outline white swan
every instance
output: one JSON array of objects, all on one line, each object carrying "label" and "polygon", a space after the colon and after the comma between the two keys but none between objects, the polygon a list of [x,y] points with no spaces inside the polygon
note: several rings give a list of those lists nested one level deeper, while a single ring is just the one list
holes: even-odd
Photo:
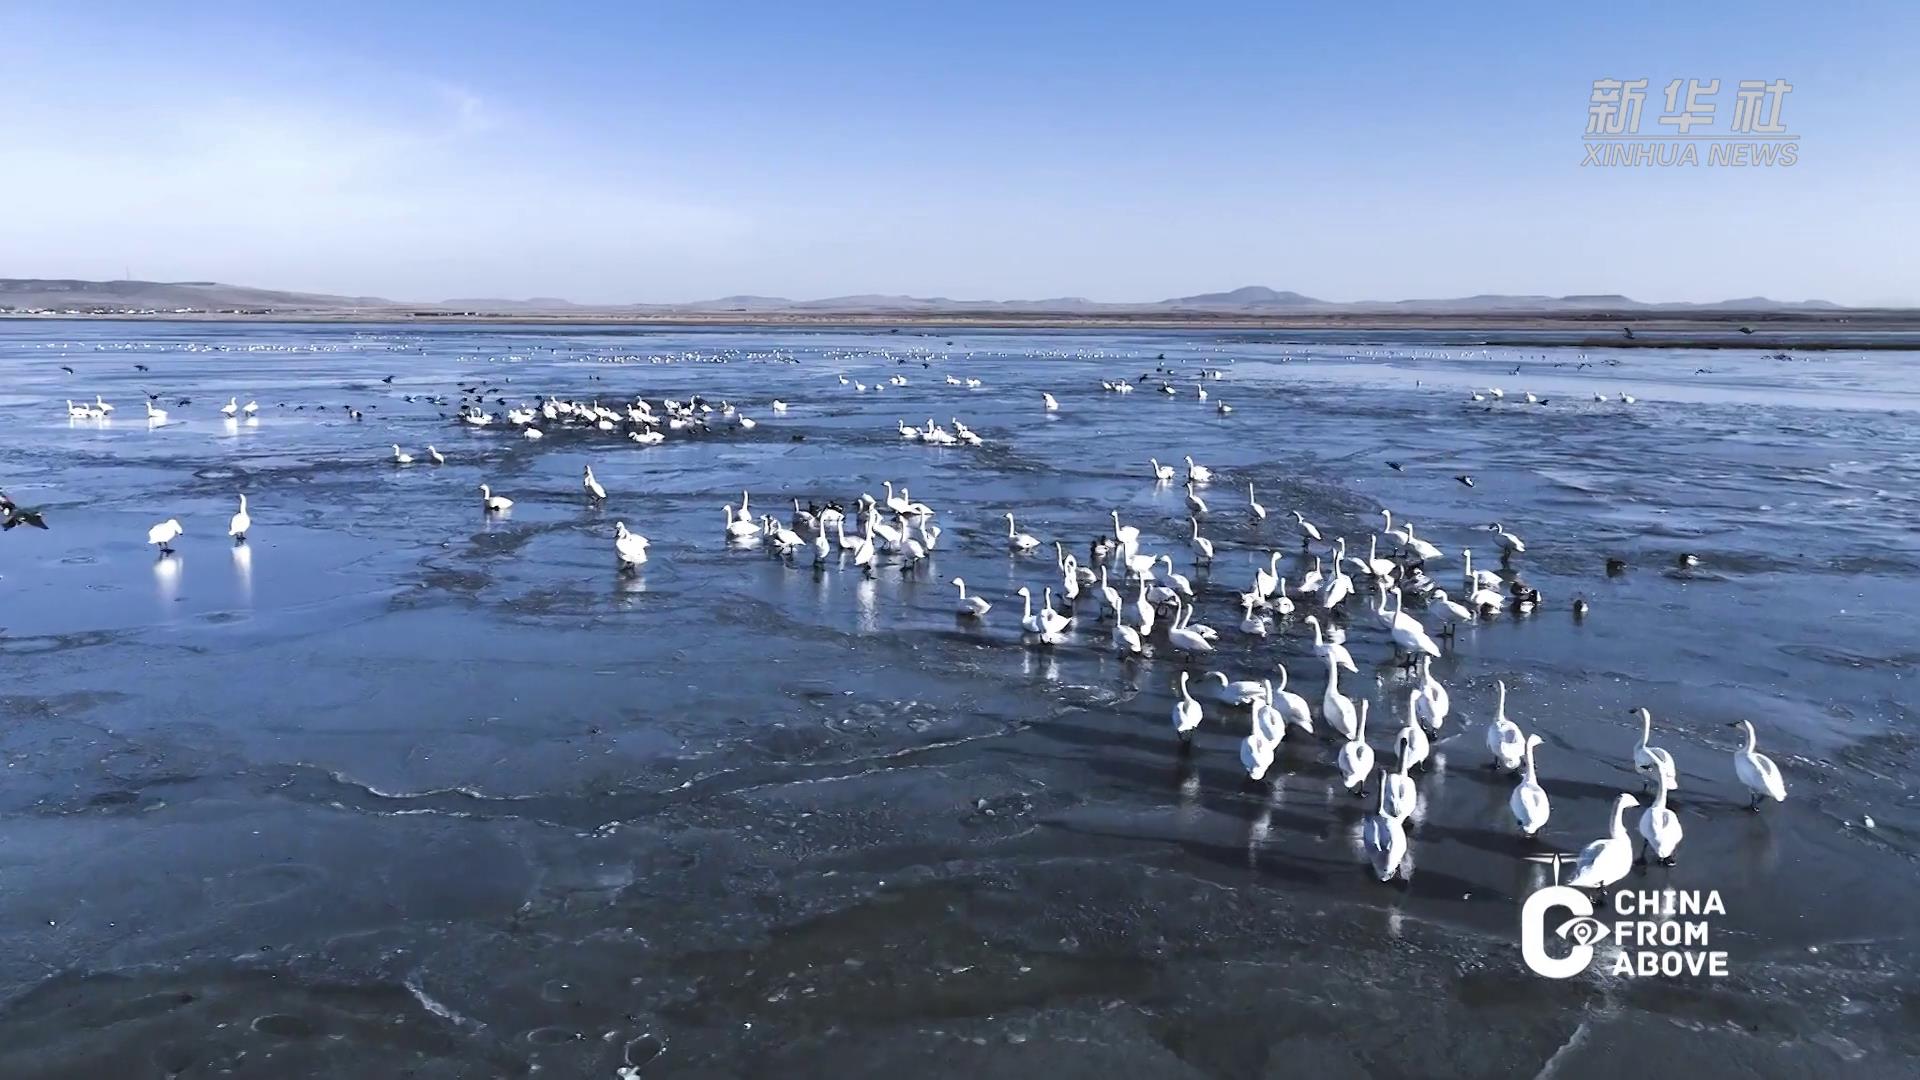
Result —
[{"label": "white swan", "polygon": [[168,414],[165,410],[156,409],[150,399],[146,404],[146,415],[150,424],[161,424],[167,422]]},{"label": "white swan", "polygon": [[1251,780],[1262,780],[1275,759],[1275,754],[1284,736],[1284,725],[1279,721],[1278,716],[1263,699],[1257,698],[1251,702],[1252,725],[1249,734],[1242,742],[1240,749],[1241,761]]},{"label": "white swan", "polygon": [[589,464],[583,468],[582,488],[590,500],[598,502],[606,500],[607,494],[603,486],[597,481]]},{"label": "white swan", "polygon": [[1631,840],[1624,824],[1624,814],[1627,808],[1639,804],[1630,794],[1620,794],[1615,801],[1609,834],[1587,845],[1578,855],[1575,871],[1566,884],[1576,888],[1603,889],[1624,878],[1632,868],[1634,857]]},{"label": "white swan", "polygon": [[1399,821],[1405,821],[1413,812],[1417,803],[1417,788],[1409,773],[1414,763],[1408,744],[1403,733],[1396,741],[1398,760],[1396,768],[1382,776],[1383,786],[1381,812]]},{"label": "white swan", "polygon": [[1139,634],[1144,638],[1150,634],[1155,621],[1154,607],[1146,595],[1146,581],[1144,577],[1138,581],[1138,594],[1134,603]]},{"label": "white swan", "polygon": [[1218,671],[1209,671],[1202,677],[1219,680],[1220,688],[1215,694],[1216,698],[1228,704],[1241,705],[1264,699],[1265,687],[1262,682],[1251,680],[1230,681],[1227,675]]},{"label": "white swan", "polygon": [[1169,627],[1167,634],[1169,644],[1180,652],[1191,654],[1210,653],[1214,651],[1212,644],[1199,632],[1191,629],[1184,625],[1184,616],[1189,612],[1187,608],[1176,600],[1177,607],[1173,623]]},{"label": "white swan", "polygon": [[1684,831],[1676,813],[1668,807],[1668,787],[1662,783],[1657,786],[1654,801],[1643,811],[1638,824],[1638,830],[1645,842],[1644,856],[1647,861],[1671,864],[1675,850],[1683,838]]},{"label": "white swan", "polygon": [[1240,627],[1243,632],[1256,637],[1266,637],[1269,629],[1269,620],[1263,615],[1257,614],[1254,609],[1256,597],[1250,594],[1243,594],[1241,598],[1243,610],[1243,619]]},{"label": "white swan", "polygon": [[1045,410],[1049,412],[1058,411],[1059,407],[1057,400],[1048,392],[1043,392],[1042,396]]},{"label": "white swan", "polygon": [[1642,722],[1642,733],[1634,749],[1633,758],[1635,768],[1649,784],[1654,782],[1652,777],[1657,776],[1668,788],[1677,789],[1677,774],[1673,758],[1667,750],[1649,744],[1651,719],[1649,710],[1640,707],[1636,711]]},{"label": "white swan", "polygon": [[1752,795],[1751,808],[1757,809],[1764,798],[1770,798],[1777,802],[1783,802],[1786,795],[1781,775],[1775,763],[1768,757],[1755,751],[1757,739],[1752,722],[1743,720],[1728,726],[1744,726],[1747,734],[1746,746],[1734,752],[1734,759],[1736,776]]},{"label": "white swan", "polygon": [[171,553],[171,543],[185,531],[178,521],[172,518],[152,527],[147,534],[147,543],[157,546],[162,555]]},{"label": "white swan", "polygon": [[1506,716],[1505,707],[1507,693],[1504,681],[1497,681],[1497,701],[1495,717],[1487,729],[1486,742],[1495,767],[1511,773],[1520,767],[1525,751],[1525,739],[1519,727]]},{"label": "white swan", "polygon": [[1122,601],[1119,592],[1109,583],[1107,567],[1103,564],[1100,568],[1099,583],[1099,594],[1108,611],[1112,614],[1117,624],[1120,620],[1120,612]]},{"label": "white swan", "polygon": [[239,408],[236,397],[230,399],[229,403],[220,409],[221,414],[226,417],[231,418],[235,415]]},{"label": "white swan", "polygon": [[1337,756],[1337,764],[1342,776],[1343,787],[1357,795],[1361,786],[1372,771],[1374,760],[1373,750],[1365,741],[1365,729],[1369,703],[1367,699],[1361,699],[1357,721],[1350,738],[1341,747]]},{"label": "white swan", "polygon": [[1159,464],[1156,459],[1150,458],[1150,464],[1156,482],[1166,483],[1173,481],[1176,472],[1172,466]]},{"label": "white swan", "polygon": [[396,444],[391,444],[393,453],[391,459],[394,464],[399,465],[405,465],[413,463],[413,456],[405,452]]},{"label": "white swan", "polygon": [[1268,684],[1267,695],[1271,705],[1277,710],[1286,723],[1297,728],[1304,734],[1312,735],[1313,730],[1311,713],[1307,702],[1303,697],[1288,690],[1289,674],[1284,664],[1278,664],[1279,685],[1277,689]]},{"label": "white swan", "polygon": [[1318,542],[1322,540],[1322,535],[1319,529],[1305,518],[1298,510],[1291,512],[1301,531],[1304,545],[1307,541]]},{"label": "white swan", "polygon": [[1317,616],[1309,615],[1304,621],[1311,627],[1313,634],[1313,652],[1315,656],[1328,660],[1352,673],[1357,673],[1357,668],[1349,652],[1342,643],[1323,637],[1320,621]]},{"label": "white swan", "polygon": [[1545,825],[1550,815],[1550,804],[1547,794],[1538,781],[1534,761],[1534,750],[1543,740],[1537,735],[1527,736],[1524,755],[1525,767],[1524,774],[1510,796],[1509,807],[1523,835],[1533,837]]},{"label": "white swan", "polygon": [[1208,506],[1196,493],[1193,486],[1193,482],[1189,479],[1185,489],[1185,500],[1190,512],[1195,515],[1204,515],[1208,513]]},{"label": "white swan", "polygon": [[637,567],[647,562],[649,541],[646,537],[630,532],[622,521],[616,523],[614,546],[618,563],[622,570]]},{"label": "white swan", "polygon": [[1404,726],[1397,734],[1397,738],[1404,743],[1409,767],[1424,763],[1430,755],[1430,742],[1426,733],[1418,721],[1416,704],[1421,695],[1418,688],[1409,690]]},{"label": "white swan", "polygon": [[1272,595],[1280,580],[1277,574],[1277,567],[1281,554],[1274,550],[1270,555],[1269,562],[1263,567],[1256,566],[1256,572],[1253,593],[1263,600]]},{"label": "white swan", "polygon": [[1328,667],[1328,679],[1322,701],[1322,717],[1333,731],[1348,739],[1353,739],[1356,729],[1356,721],[1353,701],[1339,692],[1337,680],[1339,667],[1337,661],[1330,656],[1327,661]]},{"label": "white swan", "polygon": [[981,596],[968,596],[963,578],[955,577],[950,581],[959,591],[956,613],[961,615],[976,618],[984,617],[992,605]]},{"label": "white swan", "polygon": [[1193,732],[1198,728],[1203,719],[1200,705],[1188,691],[1189,672],[1181,671],[1178,680],[1178,698],[1172,710],[1171,719],[1176,733],[1184,744],[1191,742]]},{"label": "white swan", "polygon": [[1137,553],[1140,533],[1138,528],[1134,526],[1122,526],[1117,510],[1110,510],[1110,516],[1113,522],[1113,530],[1114,536],[1126,554],[1131,556]]},{"label": "white swan", "polygon": [[1249,481],[1248,486],[1249,512],[1255,521],[1264,521],[1266,517],[1266,509],[1255,498],[1253,482]]},{"label": "white swan", "polygon": [[1393,517],[1390,509],[1384,509],[1380,512],[1384,519],[1383,535],[1398,546],[1405,547],[1408,543],[1410,535],[1405,527],[1397,529],[1393,527]]},{"label": "white swan", "polygon": [[1393,614],[1390,632],[1396,647],[1410,655],[1436,657],[1440,655],[1440,649],[1418,622],[1401,610],[1402,602],[1399,591],[1394,589],[1395,609]]},{"label": "white swan", "polygon": [[427,445],[427,454],[430,461],[436,465],[444,465],[446,460],[445,456],[431,445]]},{"label": "white swan", "polygon": [[1009,512],[1005,515],[1008,527],[1009,548],[1014,552],[1021,553],[1031,551],[1039,546],[1039,541],[1031,535],[1017,531],[1013,514]]},{"label": "white swan", "polygon": [[1197,518],[1190,518],[1191,527],[1190,546],[1195,552],[1197,561],[1206,562],[1211,562],[1214,556],[1214,546],[1210,540],[1200,535]]},{"label": "white swan", "polygon": [[1496,534],[1496,538],[1504,556],[1526,552],[1526,547],[1519,537],[1505,530],[1500,523],[1491,523],[1487,528]]},{"label": "white swan", "polygon": [[1472,549],[1463,549],[1464,569],[1463,573],[1465,590],[1470,594],[1481,589],[1497,591],[1501,586],[1501,580],[1497,574],[1489,571],[1474,571],[1472,564]]},{"label": "white swan", "polygon": [[1188,467],[1187,475],[1190,482],[1198,484],[1208,483],[1212,478],[1212,471],[1207,467],[1196,464],[1191,456],[1187,454],[1185,461]]},{"label": "white swan", "polygon": [[258,411],[258,406],[257,401],[251,400],[242,407],[241,412],[244,416],[251,417],[255,416]]},{"label": "white swan", "polygon": [[503,512],[513,507],[513,501],[503,496],[497,496],[492,493],[489,485],[483,483],[478,486],[483,498],[483,509],[489,512]]},{"label": "white swan", "polygon": [[239,495],[239,510],[231,517],[228,534],[238,542],[246,539],[251,526],[251,518],[248,510],[247,497],[244,493]]},{"label": "white swan", "polygon": [[1442,684],[1431,675],[1430,666],[1431,658],[1423,655],[1420,659],[1418,670],[1419,686],[1421,697],[1417,705],[1423,725],[1436,734],[1440,731],[1450,710],[1450,696]]},{"label": "white swan", "polygon": [[1111,633],[1111,639],[1114,646],[1121,653],[1139,654],[1143,652],[1144,646],[1140,633],[1120,619],[1116,618]]},{"label": "white swan", "polygon": [[1407,852],[1407,841],[1401,819],[1388,814],[1389,786],[1382,784],[1379,811],[1368,816],[1363,823],[1362,832],[1363,843],[1376,876],[1382,882],[1390,881],[1398,874]]}]

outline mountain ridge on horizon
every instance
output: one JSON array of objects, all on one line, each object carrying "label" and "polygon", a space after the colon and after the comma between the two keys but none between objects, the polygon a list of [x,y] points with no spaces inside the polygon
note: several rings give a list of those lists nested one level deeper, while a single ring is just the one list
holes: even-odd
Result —
[{"label": "mountain ridge on horizon", "polygon": [[1296,292],[1254,285],[1145,302],[1105,302],[1070,296],[1033,300],[962,300],[894,294],[857,294],[802,300],[745,293],[686,303],[584,304],[560,298],[459,298],[418,302],[239,286],[207,281],[178,281],[0,278],[0,310],[179,311],[296,313],[565,314],[605,313],[616,314],[730,313],[959,314],[1153,315],[1189,312],[1213,315],[1484,314],[1751,312],[1820,312],[1848,310],[1847,306],[1823,300],[1781,301],[1753,296],[1709,302],[1645,302],[1619,294],[1573,294],[1559,297],[1530,294],[1478,294],[1460,297],[1332,302]]}]

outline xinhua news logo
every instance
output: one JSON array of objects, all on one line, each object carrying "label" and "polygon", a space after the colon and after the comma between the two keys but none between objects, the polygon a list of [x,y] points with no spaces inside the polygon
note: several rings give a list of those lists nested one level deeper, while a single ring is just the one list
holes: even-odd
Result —
[{"label": "xinhua news logo", "polygon": [[[1633,977],[1726,977],[1727,952],[1712,947],[1712,918],[1726,913],[1718,890],[1620,890],[1610,894],[1611,922],[1597,918],[1594,901],[1580,889],[1556,883],[1533,892],[1523,904],[1521,915],[1521,949],[1524,962],[1533,972],[1548,978],[1569,979],[1590,969],[1603,948],[1607,950],[1605,965],[1610,974]],[[1550,951],[1549,938],[1565,943]]]},{"label": "xinhua news logo", "polygon": [[1728,109],[1722,111],[1722,80],[1673,79],[1664,86],[1663,106],[1650,130],[1641,130],[1651,80],[1606,78],[1593,80],[1588,106],[1582,167],[1695,167],[1706,166],[1791,167],[1799,161],[1800,136],[1790,131],[1783,118],[1785,98],[1795,88],[1784,80],[1743,80],[1733,85]]}]

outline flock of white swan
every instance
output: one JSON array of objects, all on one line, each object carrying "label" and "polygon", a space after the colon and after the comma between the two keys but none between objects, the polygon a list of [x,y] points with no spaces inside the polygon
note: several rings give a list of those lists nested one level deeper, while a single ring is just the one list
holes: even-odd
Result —
[{"label": "flock of white swan", "polygon": [[[1237,600],[1241,618],[1228,632],[1264,640],[1283,622],[1310,631],[1313,655],[1324,665],[1325,682],[1316,707],[1292,689],[1284,662],[1247,680],[1204,669],[1223,631],[1195,621],[1198,596],[1171,551],[1149,551],[1141,531],[1112,510],[1082,557],[1062,540],[1045,541],[1021,529],[1015,512],[1005,512],[1004,550],[1017,561],[1052,551],[1037,605],[1032,587],[1018,588],[1020,637],[1037,648],[1058,645],[1075,627],[1101,634],[1125,658],[1168,658],[1177,668],[1170,724],[1184,753],[1212,710],[1215,721],[1241,733],[1239,757],[1251,781],[1264,780],[1286,741],[1331,739],[1331,764],[1344,788],[1362,797],[1370,780],[1377,781],[1374,810],[1363,819],[1362,842],[1373,873],[1385,883],[1410,867],[1408,824],[1418,798],[1418,774],[1451,715],[1451,697],[1429,666],[1457,624],[1537,608],[1541,596],[1510,570],[1527,545],[1498,522],[1486,526],[1508,576],[1474,567],[1472,548],[1462,548],[1457,594],[1433,570],[1448,554],[1387,510],[1360,557],[1342,536],[1330,540],[1297,509],[1287,513],[1301,545],[1301,575],[1291,581],[1279,572],[1284,551],[1270,550]],[[793,564],[805,559],[820,573],[836,565],[871,575],[885,562],[911,574],[927,563],[943,536],[937,510],[887,481],[880,497],[863,492],[850,507],[794,504],[788,518],[752,513],[749,491],[726,505],[722,543],[764,547]],[[635,398],[616,407],[552,397],[494,415],[478,399],[461,399],[457,422],[540,438],[545,427],[623,431],[632,442],[655,446],[671,431],[751,428],[755,423],[733,404]],[[1404,707],[1392,721],[1391,762],[1379,762],[1369,736],[1369,701],[1342,693],[1340,672],[1358,673],[1340,620],[1350,614],[1377,624],[1407,673]],[[1185,455],[1183,466],[1147,459],[1143,479],[1164,488],[1179,483],[1189,515],[1184,558],[1209,571],[1218,551],[1201,526],[1223,514],[1243,513],[1259,524],[1270,517],[1252,482],[1217,495],[1213,470]],[[1535,838],[1549,820],[1553,803],[1534,761],[1541,740],[1507,714],[1507,687],[1502,681],[1483,737],[1490,766],[1516,777],[1508,807],[1518,834]],[[1636,823],[1645,860],[1670,862],[1683,839],[1683,827],[1667,800],[1678,785],[1674,757],[1653,742],[1653,716],[1641,707],[1638,739],[1627,756],[1651,798]],[[1626,813],[1640,801],[1624,791],[1613,802],[1604,834],[1579,850],[1568,885],[1601,890],[1625,878],[1638,860]],[[1756,748],[1756,729],[1745,720],[1731,771],[1754,807],[1787,796],[1778,766]],[[611,540],[617,568],[630,573],[647,562],[650,540],[617,520]],[[899,424],[902,440],[980,445],[981,437],[955,419],[952,431],[928,421],[925,429]],[[992,620],[997,605],[954,576],[955,615],[970,622]],[[185,530],[172,518],[151,527],[146,540],[165,558]],[[254,526],[243,493],[226,532],[243,544]],[[609,495],[588,464],[582,471],[581,489],[590,503],[603,504]],[[72,418],[104,418],[114,407],[99,399],[67,407]],[[503,514],[513,500],[479,484],[482,513]],[[232,399],[220,412],[252,417],[258,405]],[[391,464],[414,466],[414,455],[393,444]],[[948,385],[977,389],[980,379],[947,376]],[[1106,381],[1103,390],[1131,394],[1132,383]],[[870,386],[841,374],[839,382],[860,393]],[[446,456],[428,445],[425,461],[444,465]],[[1040,404],[1050,414],[1061,404],[1049,391]],[[870,388],[906,384],[896,374]],[[788,403],[773,399],[768,407],[784,415]],[[1428,621],[1407,609],[1412,597]]]}]

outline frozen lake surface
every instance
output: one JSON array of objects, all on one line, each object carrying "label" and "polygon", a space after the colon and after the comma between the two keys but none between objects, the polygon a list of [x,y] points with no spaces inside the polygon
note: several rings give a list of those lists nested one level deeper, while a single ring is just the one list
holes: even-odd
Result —
[{"label": "frozen lake surface", "polygon": [[[626,1063],[648,1076],[1618,1076],[1909,1076],[1920,1049],[1917,766],[1920,762],[1920,354],[1483,348],[1419,334],[986,332],[0,321],[0,487],[52,525],[0,537],[0,1076],[611,1076]],[[1420,785],[1405,884],[1373,881],[1357,848],[1368,800],[1340,789],[1333,738],[1289,738],[1267,783],[1249,783],[1237,755],[1248,712],[1212,703],[1190,754],[1171,732],[1175,656],[1122,662],[1090,613],[1055,647],[1022,644],[1016,587],[1060,584],[1052,554],[1009,557],[1003,516],[1084,556],[1115,510],[1194,579],[1220,648],[1205,668],[1257,680],[1283,663],[1314,704],[1325,678],[1297,617],[1262,640],[1241,633],[1237,599],[1273,547],[1293,581],[1303,572],[1291,510],[1364,547],[1385,506],[1447,552],[1429,571],[1457,593],[1463,547],[1493,570],[1492,520],[1526,538],[1514,568],[1546,595],[1538,612],[1463,627],[1434,666],[1454,705]],[[1680,858],[1628,879],[1639,888],[1720,889],[1728,979],[1542,979],[1520,963],[1519,904],[1550,872],[1524,857],[1602,836],[1613,794],[1635,791],[1633,706],[1647,706],[1679,769]],[[824,571],[724,543],[713,512],[742,493],[784,519],[792,500],[851,503],[890,479],[936,509],[945,533],[917,573]],[[539,442],[452,419],[462,386],[517,406],[540,398],[733,401],[759,423],[638,447],[616,432],[555,430]],[[1498,679],[1538,751],[1553,818],[1536,842],[1517,836],[1483,742]],[[1343,617],[1383,763],[1406,691],[1383,630],[1356,603]],[[1210,465],[1211,574],[1192,564],[1182,490],[1153,484],[1147,458]],[[1743,718],[1785,774],[1789,800],[1749,814],[1731,762]],[[987,445],[946,449],[902,441],[895,424],[964,420]],[[653,541],[641,574],[614,571],[616,519]],[[996,605],[980,625],[955,618],[953,576]],[[1180,394],[1103,392],[1165,364]],[[156,559],[146,529],[172,516],[186,527],[172,558]],[[223,535],[241,491],[256,523],[244,548]],[[446,465],[393,466],[388,445],[443,451]],[[69,420],[63,399],[116,403],[112,420]],[[479,483],[516,500],[509,516],[482,514]],[[580,497],[586,462],[612,495],[600,509]],[[260,402],[255,421],[223,421],[229,397]],[[157,394],[169,422],[142,422],[142,390]],[[1270,512],[1263,526],[1244,512],[1247,481]]]}]

